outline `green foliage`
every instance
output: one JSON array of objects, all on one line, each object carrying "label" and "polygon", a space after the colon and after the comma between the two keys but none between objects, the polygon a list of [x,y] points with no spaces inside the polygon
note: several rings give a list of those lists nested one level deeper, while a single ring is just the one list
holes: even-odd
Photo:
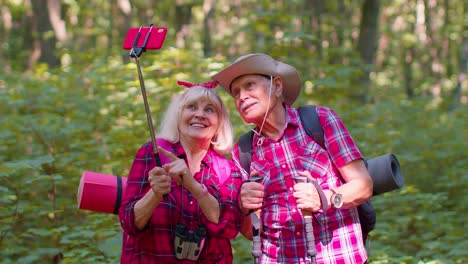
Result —
[{"label": "green foliage", "polygon": [[[149,136],[134,63],[122,65],[110,58],[104,59],[99,58],[86,64],[71,65],[64,71],[39,70],[29,76],[6,74],[1,75],[0,103],[3,128],[0,132],[2,143],[0,147],[0,210],[1,258],[8,263],[46,263],[63,256],[63,263],[112,263],[118,261],[120,252],[120,227],[116,216],[77,210],[76,193],[81,173],[86,170],[126,176],[135,151]],[[370,157],[389,152],[395,153],[400,160],[406,184],[403,190],[372,198],[378,213],[378,227],[372,232],[371,257],[372,263],[456,263],[467,258],[463,211],[468,210],[463,190],[467,187],[466,121],[467,115],[466,106],[452,112],[444,111],[429,101],[386,101],[357,107],[350,99],[340,96],[345,86],[352,85],[345,80],[357,70],[353,67],[330,67],[329,76],[335,82],[321,82],[324,88],[305,93],[297,103],[317,103],[313,98],[327,89],[333,89],[334,96],[320,99],[321,104],[333,107],[342,117],[365,155]],[[182,89],[175,85],[176,79],[199,81],[208,79],[206,69],[215,70],[221,66],[208,59],[203,60],[192,57],[181,51],[173,50],[163,55],[154,55],[157,59],[140,60],[142,67],[151,108],[156,125],[172,94]],[[236,264],[251,260],[251,242],[240,236],[233,241]],[[241,121],[227,93],[219,92],[231,110],[231,115],[237,135],[249,129]],[[179,61],[178,67],[173,64],[174,59]]]},{"label": "green foliage", "polygon": [[[461,84],[465,102],[461,100],[458,108],[449,110],[452,88],[456,87],[460,48],[462,44],[463,10],[462,1],[447,1],[447,24],[432,10],[433,36],[422,38],[411,30],[416,18],[415,1],[392,1],[381,4],[385,7],[384,20],[380,26],[382,46],[369,85],[362,85],[361,78],[369,66],[363,65],[354,48],[361,1],[344,1],[346,6],[340,7],[339,2],[327,1],[321,11],[321,25],[312,24],[310,8],[304,8],[306,1],[273,2],[269,1],[242,1],[242,7],[228,1],[220,1],[217,6],[219,28],[210,33],[217,55],[213,58],[202,58],[203,25],[202,1],[191,2],[194,22],[186,25],[188,30],[184,50],[172,47],[176,39],[174,2],[158,1],[157,10],[145,10],[150,1],[133,1],[132,25],[141,23],[145,13],[154,14],[160,25],[167,24],[169,31],[163,51],[147,52],[140,61],[156,130],[172,95],[183,88],[176,86],[176,80],[202,82],[238,55],[247,52],[265,52],[294,65],[300,73],[304,84],[304,90],[295,105],[318,104],[334,108],[343,119],[365,156],[369,158],[388,152],[394,152],[400,160],[406,185],[404,189],[372,198],[378,214],[377,228],[371,233],[370,263],[464,263],[468,259],[465,223],[468,157],[466,83]],[[71,42],[58,50],[63,62],[62,69],[49,69],[47,65],[37,65],[32,72],[23,72],[29,55],[30,27],[25,16],[30,10],[18,1],[3,1],[12,13],[13,27],[0,49],[5,59],[0,62],[3,70],[0,74],[0,188],[0,258],[3,263],[57,263],[61,258],[61,263],[118,263],[121,246],[121,232],[117,216],[78,210],[76,196],[80,176],[84,170],[126,176],[137,148],[150,139],[135,62],[123,64],[117,28],[112,19],[111,4],[105,2],[68,0],[62,3]],[[251,263],[251,243],[240,235],[232,242],[236,263]],[[220,89],[220,94],[230,111],[237,138],[250,128],[240,118],[229,95]],[[413,49],[411,86],[417,96],[407,99],[404,72],[409,47]],[[431,38],[430,48],[443,50],[439,62],[432,64],[434,54],[422,40]],[[430,66],[435,67],[443,63],[439,77],[428,74]],[[363,104],[355,95],[368,90],[368,104]],[[440,86],[440,97],[430,96]]]}]

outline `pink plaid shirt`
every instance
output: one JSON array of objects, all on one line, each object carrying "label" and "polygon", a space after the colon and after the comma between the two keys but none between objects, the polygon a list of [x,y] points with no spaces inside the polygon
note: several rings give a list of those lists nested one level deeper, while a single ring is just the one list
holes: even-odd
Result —
[{"label": "pink plaid shirt", "polygon": [[[251,171],[260,173],[254,180],[262,183],[265,187],[265,194],[261,216],[262,228],[262,254],[259,262],[264,264],[277,263],[310,263],[310,258],[307,254],[307,243],[305,235],[304,220],[301,212],[297,207],[293,187],[298,177],[298,171],[308,170],[324,190],[338,187],[342,184],[341,177],[337,169],[356,159],[361,159],[362,155],[339,117],[333,110],[323,107],[317,107],[317,112],[325,134],[325,144],[328,152],[321,147],[303,129],[297,109],[286,106],[287,122],[280,140],[276,141],[266,138],[260,146],[256,144],[258,137],[254,134],[253,143],[253,154],[251,166]],[[368,259],[363,242],[359,219],[356,208],[339,210],[332,208],[325,212],[315,214],[313,225],[317,254],[316,259],[317,263],[363,263]],[[239,150],[237,144],[233,151],[233,158],[239,168]]]},{"label": "pink plaid shirt", "polygon": [[[239,231],[241,217],[237,208],[237,192],[242,181],[241,175],[232,162],[228,161],[231,166],[231,172],[224,183],[220,183],[217,173],[213,168],[213,156],[218,155],[210,149],[202,161],[201,171],[194,175],[196,180],[205,184],[210,194],[217,198],[221,207],[221,214],[218,224],[209,223],[199,207],[196,199],[173,180],[171,192],[168,196],[168,202],[162,201],[154,211],[148,223],[143,230],[137,230],[134,223],[134,204],[143,197],[146,192],[150,190],[150,186],[147,180],[148,172],[155,166],[154,153],[150,141],[138,150],[135,157],[128,177],[127,186],[119,212],[119,217],[124,233],[121,259],[121,263],[145,263],[216,263],[231,264],[233,258],[230,240],[236,237]],[[197,262],[188,260],[176,260],[174,253],[174,230],[178,222],[184,223],[193,231],[201,223],[207,227],[208,233],[203,250]],[[158,145],[171,151],[181,158],[185,158],[185,153],[180,144],[174,144],[158,139]],[[161,154],[162,164],[168,163],[168,159]]]}]

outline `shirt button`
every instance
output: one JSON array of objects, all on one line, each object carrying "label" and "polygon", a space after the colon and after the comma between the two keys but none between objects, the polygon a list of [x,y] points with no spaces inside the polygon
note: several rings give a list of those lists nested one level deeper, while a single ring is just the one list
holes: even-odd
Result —
[{"label": "shirt button", "polygon": [[296,211],[296,209],[292,209],[292,212],[295,213]]},{"label": "shirt button", "polygon": [[193,201],[190,201],[190,204],[193,204]]},{"label": "shirt button", "polygon": [[284,164],[283,163],[282,168],[286,168],[286,165]]},{"label": "shirt button", "polygon": [[291,187],[290,186],[289,191],[293,191],[293,188]]},{"label": "shirt button", "polygon": [[297,232],[296,235],[300,236],[300,232]]}]

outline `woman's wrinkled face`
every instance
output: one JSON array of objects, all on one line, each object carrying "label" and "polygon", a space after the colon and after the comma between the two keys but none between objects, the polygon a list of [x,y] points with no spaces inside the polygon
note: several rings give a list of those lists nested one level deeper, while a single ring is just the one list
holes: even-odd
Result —
[{"label": "woman's wrinkled face", "polygon": [[188,137],[193,140],[208,141],[208,142],[212,140],[218,130],[219,122],[219,112],[215,104],[206,99],[202,99],[188,103],[183,107],[179,127],[181,137]]}]

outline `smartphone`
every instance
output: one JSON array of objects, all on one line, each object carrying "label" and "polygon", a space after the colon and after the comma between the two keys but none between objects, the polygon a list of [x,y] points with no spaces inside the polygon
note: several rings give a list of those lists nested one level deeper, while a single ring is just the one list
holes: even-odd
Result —
[{"label": "smartphone", "polygon": [[[167,28],[163,27],[137,27],[135,28],[130,28],[127,32],[125,40],[123,44],[123,49],[129,50],[133,48],[133,46],[138,47],[143,47],[143,46],[147,38],[146,47],[144,47],[148,50],[153,49],[160,49],[164,43],[165,37],[167,33]],[[136,42],[134,41],[138,38]]]}]

